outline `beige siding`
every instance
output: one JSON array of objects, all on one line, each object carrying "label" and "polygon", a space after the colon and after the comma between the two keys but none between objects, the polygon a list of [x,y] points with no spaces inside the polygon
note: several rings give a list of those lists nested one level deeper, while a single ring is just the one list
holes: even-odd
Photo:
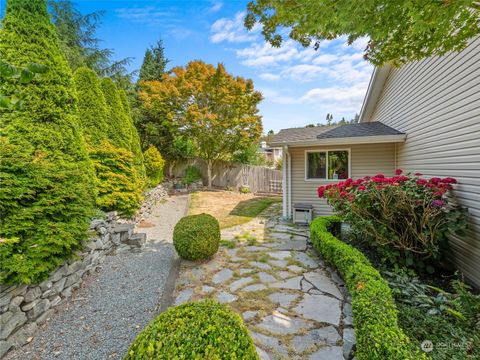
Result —
[{"label": "beige siding", "polygon": [[457,178],[460,182],[455,191],[455,195],[461,203],[469,209],[470,219],[467,235],[462,238],[455,237],[451,243],[457,265],[473,282],[480,286],[480,38],[476,38],[462,53],[453,53],[440,58],[434,57],[396,69],[391,69],[370,120],[379,121],[407,133],[407,141],[397,148],[397,162],[399,167],[411,171],[418,171],[430,177],[437,176],[441,177],[450,176]]},{"label": "beige siding", "polygon": [[302,147],[290,148],[292,171],[292,205],[296,203],[306,203],[315,206],[314,214],[317,216],[330,214],[331,210],[325,200],[317,198],[317,188],[321,185],[332,183],[331,181],[319,181],[305,180],[305,152],[308,150],[321,150],[350,149],[351,161],[351,178],[356,178],[383,173],[387,176],[392,176],[395,168],[395,144],[363,144],[361,145],[339,146],[328,146],[310,147],[306,148]]}]

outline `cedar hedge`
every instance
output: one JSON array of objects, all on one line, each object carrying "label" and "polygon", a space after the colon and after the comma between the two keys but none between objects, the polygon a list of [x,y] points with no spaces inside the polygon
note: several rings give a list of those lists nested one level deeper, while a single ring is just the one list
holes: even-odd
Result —
[{"label": "cedar hedge", "polygon": [[330,231],[331,227],[338,226],[341,220],[335,216],[326,216],[315,219],[311,225],[311,240],[314,246],[326,260],[335,266],[345,281],[352,298],[352,306],[354,318],[354,324],[357,343],[356,357],[360,360],[400,360],[429,359],[426,355],[415,349],[409,339],[398,325],[397,310],[388,284],[360,251],[337,239]]},{"label": "cedar hedge", "polygon": [[0,283],[29,283],[42,281],[53,270],[74,254],[86,237],[90,217],[93,213],[95,198],[93,166],[89,160],[76,113],[76,98],[71,71],[60,49],[54,27],[51,23],[45,0],[8,0],[5,14],[0,31],[0,59],[16,67],[24,67],[33,62],[44,65],[47,71],[42,76],[27,83],[15,78],[0,79],[0,93],[8,98],[18,92],[23,94],[22,107],[1,110],[0,127]]},{"label": "cedar hedge", "polygon": [[248,360],[255,360],[259,359],[253,342],[241,318],[226,306],[212,300],[205,300],[200,302],[194,302],[171,308],[160,315],[149,324],[138,336],[131,345],[124,360],[165,359],[224,359],[233,360],[237,359]]},{"label": "cedar hedge", "polygon": [[174,246],[180,257],[187,260],[200,260],[207,259],[212,256],[218,251],[220,240],[220,228],[218,220],[208,214],[200,214],[198,215],[192,215],[184,217],[177,223],[174,229],[173,238]]}]

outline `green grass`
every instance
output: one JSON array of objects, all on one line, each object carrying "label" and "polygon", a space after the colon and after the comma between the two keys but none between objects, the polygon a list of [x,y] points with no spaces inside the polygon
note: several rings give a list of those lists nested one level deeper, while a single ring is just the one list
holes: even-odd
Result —
[{"label": "green grass", "polygon": [[229,215],[235,216],[252,218],[255,217],[271,205],[275,203],[281,202],[281,198],[275,197],[259,197],[240,202],[230,213]]}]

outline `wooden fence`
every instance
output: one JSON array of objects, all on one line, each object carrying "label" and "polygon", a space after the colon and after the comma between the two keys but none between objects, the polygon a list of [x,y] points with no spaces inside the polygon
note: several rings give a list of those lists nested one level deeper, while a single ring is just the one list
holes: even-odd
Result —
[{"label": "wooden fence", "polygon": [[[249,186],[251,191],[255,193],[265,193],[280,194],[282,191],[282,171],[259,166],[244,165],[225,162],[216,162],[212,170],[212,185],[215,187],[224,188],[231,187],[236,189],[245,184]],[[192,165],[198,167],[201,172],[205,185],[207,181],[207,167],[205,162],[200,159],[195,159],[178,165],[173,168],[173,175],[177,177],[183,177],[187,166]]]}]

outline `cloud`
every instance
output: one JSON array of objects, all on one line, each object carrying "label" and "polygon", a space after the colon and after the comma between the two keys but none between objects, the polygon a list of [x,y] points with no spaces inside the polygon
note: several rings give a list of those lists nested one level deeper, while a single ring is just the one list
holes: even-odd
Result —
[{"label": "cloud", "polygon": [[360,83],[353,86],[345,87],[335,86],[331,87],[317,88],[310,89],[299,99],[300,103],[317,105],[331,109],[337,112],[350,112],[359,111],[364,98],[368,83]]},{"label": "cloud", "polygon": [[217,12],[222,9],[224,4],[223,3],[222,1],[212,1],[212,5],[211,6],[208,10],[209,13],[213,13]]},{"label": "cloud", "polygon": [[212,34],[210,37],[210,41],[214,43],[219,43],[224,41],[234,43],[247,42],[257,40],[259,27],[256,25],[252,31],[248,31],[244,26],[244,22],[243,21],[246,14],[245,12],[238,12],[233,19],[226,18],[222,18],[214,22],[211,26],[210,30]]},{"label": "cloud", "polygon": [[277,74],[267,73],[262,73],[258,76],[262,79],[268,81],[275,81],[280,80],[281,76]]},{"label": "cloud", "polygon": [[126,8],[122,8],[114,9],[118,17],[135,22],[142,23],[150,23],[157,20],[159,18],[163,18],[170,17],[174,14],[170,11],[162,10],[152,6],[145,6],[147,7]]}]

